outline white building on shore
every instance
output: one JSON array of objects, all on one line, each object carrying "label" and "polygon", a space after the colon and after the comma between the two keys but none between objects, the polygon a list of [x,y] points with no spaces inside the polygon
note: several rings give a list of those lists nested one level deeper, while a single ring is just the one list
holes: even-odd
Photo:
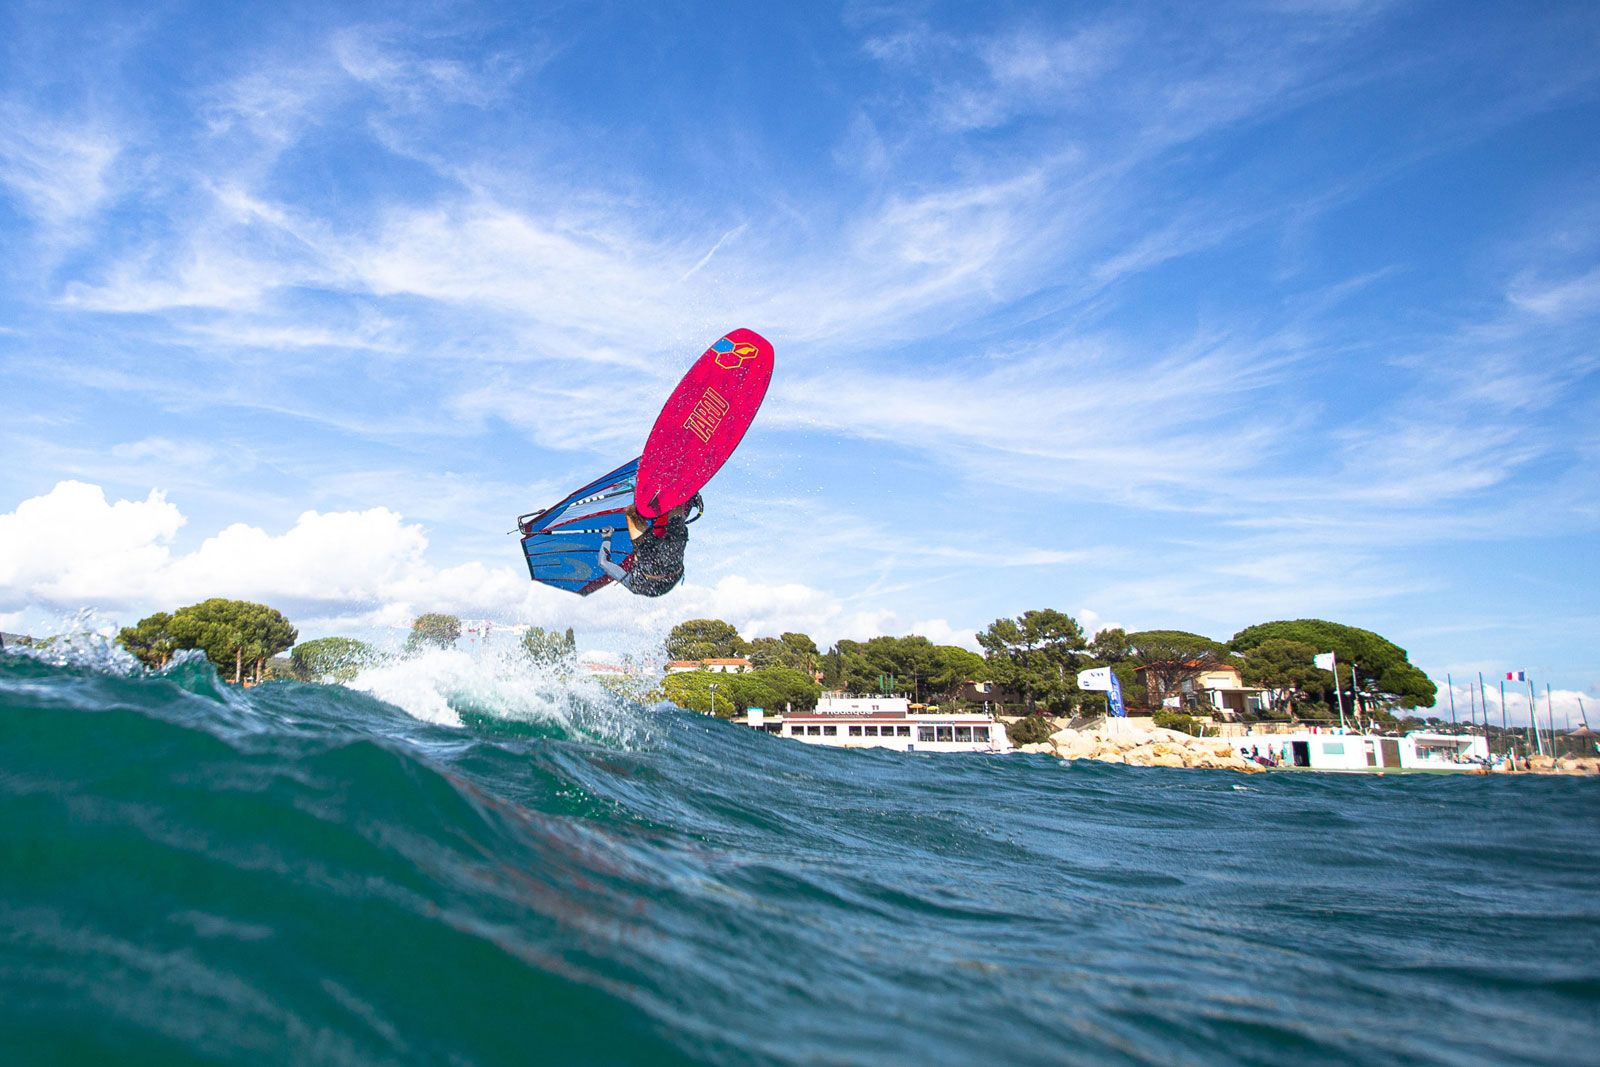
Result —
[{"label": "white building on shore", "polygon": [[1246,734],[1224,738],[1243,758],[1269,761],[1272,765],[1330,771],[1421,770],[1473,770],[1487,762],[1489,755],[1486,739],[1481,736],[1454,735],[1418,731],[1399,737],[1314,729],[1282,734]]},{"label": "white building on shore", "polygon": [[716,673],[730,673],[739,674],[746,673],[754,669],[750,660],[742,657],[732,658],[712,658],[697,660],[671,660],[666,663],[665,670],[667,674],[701,671]]},{"label": "white building on shore", "polygon": [[813,711],[770,716],[761,709],[750,709],[744,722],[749,727],[806,743],[845,748],[883,748],[906,752],[1007,752],[1013,749],[1003,724],[982,713],[943,714],[912,710],[906,698],[824,696]]}]

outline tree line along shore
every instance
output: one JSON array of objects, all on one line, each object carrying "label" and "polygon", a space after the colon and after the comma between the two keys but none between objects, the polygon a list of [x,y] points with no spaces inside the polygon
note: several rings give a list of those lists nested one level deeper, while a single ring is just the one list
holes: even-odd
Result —
[{"label": "tree line along shore", "polygon": [[[717,619],[689,619],[671,628],[661,648],[668,660],[697,664],[720,659],[748,661],[739,674],[692,668],[667,674],[652,694],[691,710],[731,717],[753,707],[807,709],[825,692],[902,694],[915,703],[960,711],[980,706],[1016,721],[1009,726],[1017,743],[1043,740],[1052,722],[1105,709],[1105,694],[1080,690],[1076,675],[1087,668],[1108,667],[1117,675],[1130,713],[1154,715],[1158,725],[1193,733],[1206,696],[1195,680],[1220,666],[1234,669],[1261,697],[1245,719],[1331,725],[1340,715],[1365,729],[1394,730],[1458,726],[1416,711],[1434,706],[1436,687],[1398,645],[1374,632],[1321,619],[1279,620],[1246,627],[1225,641],[1185,631],[1103,629],[1089,637],[1075,618],[1051,608],[995,620],[976,635],[981,653],[914,634],[837,641],[824,650],[808,635],[796,631],[746,640],[733,624]],[[244,685],[280,677],[313,682],[344,682],[386,654],[353,637],[330,636],[298,643],[298,631],[281,612],[265,604],[216,597],[169,612],[157,612],[120,631],[118,641],[150,668],[164,667],[181,649],[201,650],[225,680]],[[453,646],[463,635],[458,616],[428,612],[415,618],[403,651]],[[534,661],[558,665],[576,657],[575,634],[529,627],[519,645]],[[1335,671],[1318,668],[1314,656],[1336,652]]]}]

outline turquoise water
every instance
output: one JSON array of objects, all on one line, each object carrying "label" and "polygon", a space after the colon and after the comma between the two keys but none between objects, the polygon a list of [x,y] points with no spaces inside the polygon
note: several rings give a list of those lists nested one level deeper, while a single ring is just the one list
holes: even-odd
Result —
[{"label": "turquoise water", "polygon": [[1255,775],[1061,764],[1043,756],[961,757],[819,750],[675,710],[640,708],[590,685],[547,678],[474,680],[470,660],[444,668],[410,713],[362,691],[282,683],[239,692],[193,662],[158,676],[0,656],[0,1060],[9,1063],[1008,1063],[1593,1062],[1600,1043],[1600,782],[1569,779]]}]

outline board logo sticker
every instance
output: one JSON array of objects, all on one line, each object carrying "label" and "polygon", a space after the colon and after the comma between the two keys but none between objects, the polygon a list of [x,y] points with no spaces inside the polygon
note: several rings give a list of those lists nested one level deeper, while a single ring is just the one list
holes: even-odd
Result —
[{"label": "board logo sticker", "polygon": [[745,362],[759,354],[758,347],[747,342],[736,343],[725,337],[715,343],[711,349],[717,353],[715,361],[718,366],[728,370],[734,370],[743,366]]},{"label": "board logo sticker", "polygon": [[704,443],[708,442],[730,407],[729,403],[712,388],[708,387],[697,402],[682,427],[691,431]]}]

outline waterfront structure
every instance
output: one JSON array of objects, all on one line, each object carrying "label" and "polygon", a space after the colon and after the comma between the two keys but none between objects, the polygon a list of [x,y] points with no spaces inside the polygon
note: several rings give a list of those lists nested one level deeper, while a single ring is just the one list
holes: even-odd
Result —
[{"label": "waterfront structure", "polygon": [[1009,752],[1012,747],[1003,724],[984,714],[972,712],[947,714],[915,710],[906,698],[824,696],[813,711],[768,716],[763,709],[750,709],[744,723],[752,728],[805,743],[848,748],[883,748],[905,752]]},{"label": "waterfront structure", "polygon": [[667,674],[697,671],[705,671],[717,673],[745,673],[753,669],[751,661],[742,657],[734,658],[712,658],[697,660],[674,660],[666,662],[665,669]]},{"label": "waterfront structure", "polygon": [[1472,771],[1489,762],[1487,740],[1481,736],[1455,735],[1416,731],[1400,737],[1351,733],[1338,730],[1307,730],[1293,733],[1246,734],[1222,738],[1246,759],[1266,759],[1278,766],[1333,771],[1422,770]]}]

